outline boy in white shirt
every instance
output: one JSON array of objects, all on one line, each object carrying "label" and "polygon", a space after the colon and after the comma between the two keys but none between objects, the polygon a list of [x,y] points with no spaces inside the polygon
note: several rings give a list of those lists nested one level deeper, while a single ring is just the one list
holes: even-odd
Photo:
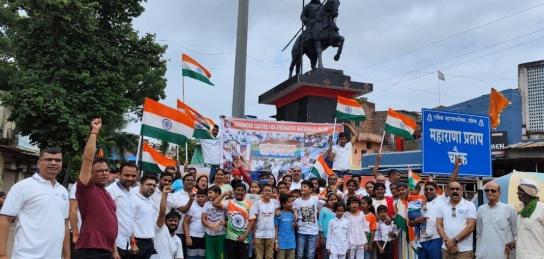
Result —
[{"label": "boy in white shirt", "polygon": [[330,220],[328,227],[329,230],[327,234],[326,241],[326,248],[329,255],[329,259],[345,259],[348,248],[348,232],[350,221],[344,217],[345,208],[342,203],[339,202],[334,204],[333,210],[336,214],[336,218]]},{"label": "boy in white shirt", "polygon": [[204,226],[202,222],[202,215],[205,211],[204,206],[207,200],[207,190],[199,189],[196,195],[196,205],[194,202],[191,207],[187,213],[184,219],[183,226],[185,237],[185,242],[187,246],[187,250],[186,259],[204,259],[205,255],[205,243],[204,239],[205,231]]},{"label": "boy in white shirt", "polygon": [[384,205],[380,205],[377,209],[379,221],[377,227],[374,240],[377,247],[378,248],[377,259],[387,259],[392,258],[391,244],[396,238],[398,233],[398,229],[395,224],[392,223],[387,214],[387,207]]},{"label": "boy in white shirt", "polygon": [[255,235],[255,259],[273,259],[274,255],[275,228],[274,221],[275,210],[280,207],[277,200],[271,200],[272,190],[272,185],[264,185],[262,188],[261,199],[255,202],[253,205],[250,215],[255,218],[256,221],[254,237]]}]

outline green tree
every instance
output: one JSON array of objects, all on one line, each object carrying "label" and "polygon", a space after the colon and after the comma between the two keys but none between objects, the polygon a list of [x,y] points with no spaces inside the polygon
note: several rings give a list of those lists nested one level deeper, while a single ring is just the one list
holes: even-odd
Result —
[{"label": "green tree", "polygon": [[166,62],[163,57],[166,47],[155,43],[155,35],[139,34],[132,28],[132,20],[143,12],[142,0],[42,0],[36,1],[14,0],[0,0],[0,47],[7,47],[0,51],[0,85],[6,91],[2,98],[3,104],[14,107],[10,119],[16,123],[17,130],[24,135],[29,135],[31,140],[41,147],[50,146],[59,146],[63,148],[66,157],[72,157],[80,153],[89,128],[91,118],[101,116],[105,126],[102,137],[109,136],[126,125],[126,114],[135,112],[139,113],[145,97],[156,99],[164,98]]}]

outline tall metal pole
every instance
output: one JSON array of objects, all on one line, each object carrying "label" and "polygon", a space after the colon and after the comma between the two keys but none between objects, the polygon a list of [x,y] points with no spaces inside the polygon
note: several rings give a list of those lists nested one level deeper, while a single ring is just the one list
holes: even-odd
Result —
[{"label": "tall metal pole", "polygon": [[242,118],[245,113],[245,98],[246,76],[247,47],[248,19],[249,0],[239,0],[237,24],[236,52],[235,63],[234,85],[233,90],[232,115],[233,117]]}]

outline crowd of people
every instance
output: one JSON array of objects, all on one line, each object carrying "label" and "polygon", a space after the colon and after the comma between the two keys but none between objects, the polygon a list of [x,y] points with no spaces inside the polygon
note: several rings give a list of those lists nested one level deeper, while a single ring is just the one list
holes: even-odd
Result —
[{"label": "crowd of people", "polygon": [[[524,207],[519,213],[511,206],[500,202],[501,186],[491,180],[484,188],[488,202],[477,209],[474,203],[463,198],[463,186],[457,181],[458,161],[444,190],[431,178],[414,184],[405,180],[401,172],[392,169],[386,176],[374,169],[374,179],[363,184],[359,176],[349,176],[349,170],[337,164],[335,173],[324,179],[302,179],[300,167],[294,167],[278,181],[272,174],[263,171],[256,180],[252,180],[242,166],[230,170],[216,169],[212,180],[205,175],[199,175],[193,167],[182,173],[175,167],[167,167],[161,175],[145,174],[140,177],[138,166],[130,163],[123,164],[114,180],[107,160],[95,157],[96,143],[102,124],[100,118],[91,122],[91,130],[85,148],[78,180],[69,192],[54,179],[62,168],[63,158],[60,149],[48,148],[41,152],[38,164],[39,173],[12,186],[0,211],[0,258],[97,258],[224,259],[273,259],[315,259],[418,258],[422,259],[453,258],[510,258],[515,255],[519,259],[544,258],[544,204],[538,200],[538,184],[528,179],[521,179],[517,194]],[[349,143],[342,133],[337,147],[331,148],[330,158],[334,160],[349,152]],[[11,223],[15,223],[15,238],[11,255],[7,256],[9,231]],[[474,231],[477,245],[472,245]],[[377,158],[375,169],[380,165]]]}]

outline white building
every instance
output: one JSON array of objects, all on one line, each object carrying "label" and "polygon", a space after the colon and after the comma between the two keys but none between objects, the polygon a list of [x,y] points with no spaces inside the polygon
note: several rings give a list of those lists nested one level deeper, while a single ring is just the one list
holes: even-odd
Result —
[{"label": "white building", "polygon": [[522,112],[523,120],[522,131],[523,139],[544,139],[544,60],[531,62],[518,65],[518,84],[522,100]]}]

